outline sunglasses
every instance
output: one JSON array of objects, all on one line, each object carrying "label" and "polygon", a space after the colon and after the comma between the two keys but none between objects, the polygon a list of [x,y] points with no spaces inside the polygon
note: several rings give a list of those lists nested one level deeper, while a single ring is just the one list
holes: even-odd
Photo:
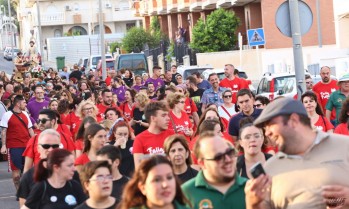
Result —
[{"label": "sunglasses", "polygon": [[231,98],[233,96],[231,95],[226,95],[222,97],[226,98]]},{"label": "sunglasses", "polygon": [[39,125],[40,123],[44,124],[48,121],[52,121],[49,119],[44,118],[42,119],[38,119],[37,122]]},{"label": "sunglasses", "polygon": [[225,161],[225,156],[228,156],[229,158],[233,158],[236,154],[237,153],[235,149],[233,148],[229,148],[229,149],[225,151],[227,152],[221,153],[220,153],[216,155],[213,158],[209,159],[211,158],[206,159],[208,158],[204,158],[204,160],[214,161],[218,162]]},{"label": "sunglasses", "polygon": [[47,149],[51,148],[55,149],[59,148],[60,145],[58,144],[39,144],[43,147],[41,148]]},{"label": "sunglasses", "polygon": [[258,106],[258,108],[262,106],[264,104],[258,104],[254,105],[254,108],[257,108]]}]

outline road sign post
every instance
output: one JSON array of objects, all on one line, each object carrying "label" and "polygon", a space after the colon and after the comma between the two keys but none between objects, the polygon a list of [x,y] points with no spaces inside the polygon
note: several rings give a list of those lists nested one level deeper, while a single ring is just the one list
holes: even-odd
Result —
[{"label": "road sign post", "polygon": [[247,31],[248,39],[249,46],[254,46],[265,45],[266,42],[265,41],[264,29],[262,28],[258,28],[256,29],[251,29]]}]

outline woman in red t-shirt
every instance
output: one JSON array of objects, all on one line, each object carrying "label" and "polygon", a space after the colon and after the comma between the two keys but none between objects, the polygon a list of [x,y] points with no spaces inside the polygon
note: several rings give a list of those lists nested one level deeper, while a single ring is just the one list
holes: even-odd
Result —
[{"label": "woman in red t-shirt", "polygon": [[83,152],[75,161],[75,165],[78,172],[80,172],[82,166],[91,161],[95,161],[96,159],[96,155],[97,151],[103,147],[106,144],[107,140],[106,134],[107,134],[105,130],[101,125],[94,123],[89,126],[85,131],[84,138],[84,147]]},{"label": "woman in red t-shirt", "polygon": [[311,125],[312,123],[313,128],[321,131],[328,132],[332,133],[334,128],[334,127],[329,120],[325,117],[322,109],[321,106],[318,101],[316,94],[312,91],[307,91],[302,95],[301,100],[306,110],[308,115],[311,120]]},{"label": "woman in red t-shirt", "polygon": [[339,116],[339,120],[340,124],[335,128],[334,133],[345,135],[348,135],[349,137],[349,98],[348,96],[344,102],[343,101],[341,112]]},{"label": "woman in red t-shirt", "polygon": [[173,130],[175,133],[184,135],[187,139],[189,142],[193,133],[193,126],[188,115],[184,110],[185,104],[185,96],[181,93],[177,92],[167,95],[167,102],[171,110],[169,112],[170,121],[168,127],[169,130]]},{"label": "woman in red t-shirt", "polygon": [[127,89],[125,92],[125,102],[124,102],[120,105],[120,109],[122,110],[125,120],[126,118],[128,122],[129,121],[133,118],[131,118],[133,107],[134,109],[134,104],[135,100],[134,100],[136,93],[136,91],[132,89]]}]

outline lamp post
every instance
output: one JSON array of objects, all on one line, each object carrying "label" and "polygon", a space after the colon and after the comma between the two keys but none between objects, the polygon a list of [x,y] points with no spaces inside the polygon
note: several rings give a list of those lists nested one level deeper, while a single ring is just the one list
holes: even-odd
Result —
[{"label": "lamp post", "polygon": [[[1,17],[1,24],[0,22],[1,26],[3,26],[3,22],[5,14],[5,7],[6,6],[2,5],[0,6],[0,10],[3,9],[3,11]],[[1,37],[1,45],[2,49],[4,47],[3,44],[4,42]],[[7,34],[7,28],[5,24],[5,34]],[[1,29],[3,29],[2,27]]]},{"label": "lamp post", "polygon": [[9,28],[10,32],[8,33],[10,33],[11,49],[11,55],[12,61],[14,56],[13,41],[13,29],[12,24],[11,9],[10,0],[8,0],[8,11],[10,23],[10,30]]},{"label": "lamp post", "polygon": [[100,36],[101,52],[102,72],[102,76],[103,80],[105,80],[107,76],[106,68],[105,53],[104,33],[104,29],[102,7],[102,2],[103,1],[99,0],[99,28]]},{"label": "lamp post", "polygon": [[40,1],[36,0],[37,11],[37,15],[38,27],[39,37],[37,42],[39,42],[40,46],[40,50],[41,62],[41,66],[44,66],[43,57],[43,45],[41,41],[42,36],[41,25],[41,19],[39,6],[39,2]]}]

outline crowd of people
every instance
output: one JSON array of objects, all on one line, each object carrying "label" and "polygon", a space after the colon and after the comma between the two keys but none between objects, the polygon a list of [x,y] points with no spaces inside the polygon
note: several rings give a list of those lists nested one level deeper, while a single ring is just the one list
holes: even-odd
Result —
[{"label": "crowd of people", "polygon": [[[135,75],[131,70],[109,71],[107,79],[103,80],[92,71],[83,73],[76,64],[71,72],[65,67],[61,73],[49,68],[41,78],[33,78],[27,73],[22,82],[7,78],[5,74],[0,74],[1,154],[6,155],[21,209],[54,208],[101,209],[128,208],[242,208],[327,208],[349,208],[349,160],[347,156],[349,149],[349,75],[345,75],[337,81],[330,79],[330,67],[321,68],[321,81],[313,87],[311,78],[306,78],[307,90],[298,101],[291,98],[277,98],[272,101],[261,95],[255,95],[249,90],[247,80],[238,77],[238,70],[228,63],[225,67],[225,78],[220,81],[217,74],[211,73],[206,81],[197,72],[183,80],[175,65],[162,74],[162,68],[155,66],[152,74]],[[263,164],[266,172],[255,179],[249,172],[258,161]]]}]

